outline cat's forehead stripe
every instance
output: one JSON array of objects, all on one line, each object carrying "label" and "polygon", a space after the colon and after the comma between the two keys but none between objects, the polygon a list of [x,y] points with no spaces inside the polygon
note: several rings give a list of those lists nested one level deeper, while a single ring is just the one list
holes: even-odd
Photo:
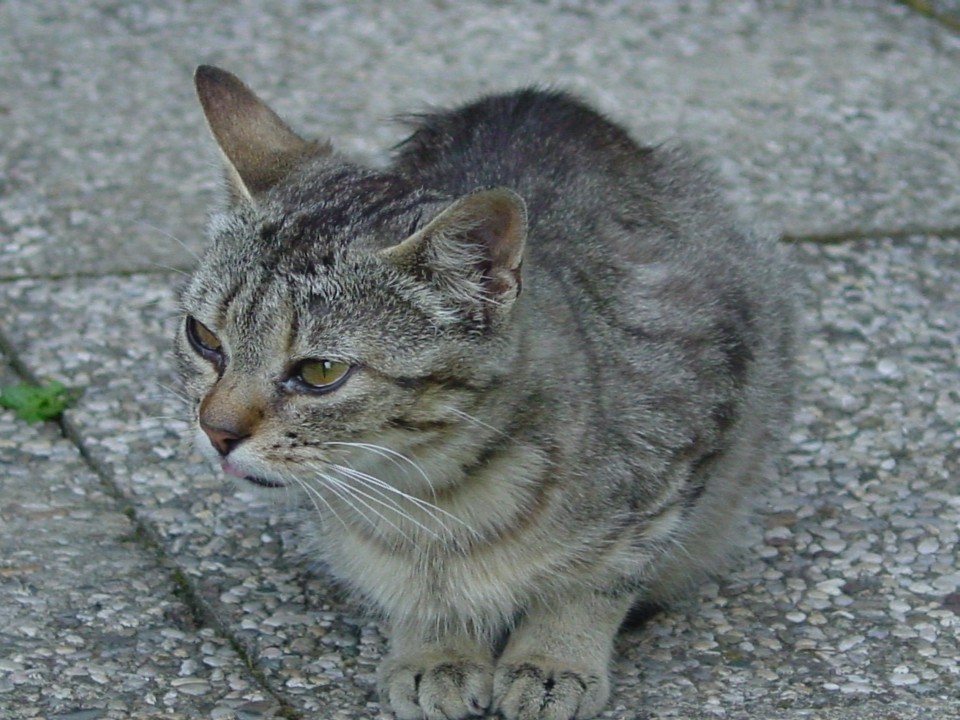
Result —
[{"label": "cat's forehead stripe", "polygon": [[263,354],[263,349],[268,346],[277,347],[279,338],[285,338],[289,326],[290,314],[286,306],[285,293],[283,283],[263,272],[259,276],[239,282],[239,288],[226,310],[225,325],[235,336],[234,341],[237,346],[235,352],[238,358],[249,362],[257,359],[257,355]]},{"label": "cat's forehead stripe", "polygon": [[[278,190],[276,205],[269,210],[278,217],[262,221],[258,235],[281,254],[286,254],[290,248],[308,249],[313,256],[334,254],[353,243],[357,236],[377,235],[379,231],[392,232],[391,225],[398,219],[408,220],[421,214],[424,203],[438,200],[443,197],[440,193],[411,188],[408,182],[396,175],[358,170],[352,166],[315,179],[307,188],[297,187]],[[389,237],[392,242],[400,242],[404,237]]]},{"label": "cat's forehead stripe", "polygon": [[220,327],[226,324],[230,307],[241,289],[242,282],[239,278],[235,278],[232,283],[227,292],[219,301],[216,312],[217,323]]}]

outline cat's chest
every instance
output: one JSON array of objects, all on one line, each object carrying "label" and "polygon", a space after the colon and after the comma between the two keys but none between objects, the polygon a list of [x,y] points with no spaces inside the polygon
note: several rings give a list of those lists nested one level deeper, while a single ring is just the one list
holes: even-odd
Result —
[{"label": "cat's chest", "polygon": [[569,562],[568,554],[559,546],[552,544],[528,546],[507,542],[462,552],[434,541],[419,547],[408,547],[401,550],[389,550],[378,542],[360,537],[340,536],[337,541],[326,544],[327,562],[334,573],[395,619],[414,616],[427,619],[498,615],[506,620],[526,603],[532,593],[544,590],[544,569],[558,568]]}]

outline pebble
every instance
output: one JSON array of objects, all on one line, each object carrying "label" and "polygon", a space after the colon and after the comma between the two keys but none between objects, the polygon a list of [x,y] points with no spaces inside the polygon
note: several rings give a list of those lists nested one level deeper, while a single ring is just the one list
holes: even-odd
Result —
[{"label": "pebble", "polygon": [[892,377],[898,375],[900,372],[898,365],[894,361],[887,359],[882,359],[877,364],[876,368],[879,374],[885,377]]},{"label": "pebble", "polygon": [[929,537],[922,540],[917,546],[917,550],[920,554],[925,555],[933,554],[939,550],[940,546],[939,542],[935,538]]},{"label": "pebble", "polygon": [[920,678],[909,670],[906,666],[898,666],[890,676],[890,682],[895,686],[904,686],[915,685],[920,682]]},{"label": "pebble", "polygon": [[911,605],[903,599],[895,598],[889,602],[889,609],[896,613],[901,614],[911,611]]}]

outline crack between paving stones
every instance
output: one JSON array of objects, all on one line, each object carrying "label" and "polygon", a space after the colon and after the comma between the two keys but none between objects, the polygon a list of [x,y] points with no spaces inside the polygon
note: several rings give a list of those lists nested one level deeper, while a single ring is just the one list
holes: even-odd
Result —
[{"label": "crack between paving stones", "polygon": [[[781,235],[781,240],[786,243],[833,244],[864,240],[868,241],[889,239],[898,240],[924,236],[960,239],[960,226],[941,228],[912,227],[889,229],[874,229],[816,233],[797,234],[788,232]],[[69,273],[36,273],[20,275],[0,275],[0,284],[29,280],[38,281],[57,281],[74,279],[129,278],[140,276],[167,276],[175,274],[188,274],[192,268],[171,266],[166,267],[108,271],[104,272],[88,271]]]},{"label": "crack between paving stones", "polygon": [[934,228],[907,227],[893,230],[857,230],[832,233],[820,233],[798,234],[784,233],[781,237],[782,241],[791,244],[798,244],[802,243],[827,245],[858,241],[904,240],[915,237],[938,237],[950,239],[960,239],[960,227]]},{"label": "crack between paving stones", "polygon": [[124,494],[114,481],[110,469],[90,454],[77,427],[66,416],[59,420],[63,435],[74,444],[89,467],[97,474],[102,484],[134,526],[137,541],[152,554],[158,563],[169,575],[174,585],[173,592],[190,611],[193,622],[199,627],[210,627],[228,641],[256,682],[267,695],[277,702],[281,709],[281,717],[290,720],[302,720],[302,716],[271,686],[264,673],[256,664],[255,651],[245,642],[234,634],[220,619],[211,604],[204,598],[186,573],[167,552],[163,536],[150,521],[140,516],[135,506]]},{"label": "crack between paving stones", "polygon": [[901,4],[905,5],[912,10],[921,15],[930,19],[955,32],[960,32],[960,18],[937,11],[932,2],[928,0],[900,0]]},{"label": "crack between paving stones", "polygon": [[69,279],[96,279],[104,277],[127,278],[141,276],[187,275],[192,271],[192,266],[173,266],[168,266],[134,269],[123,269],[104,271],[84,271],[60,273],[30,273],[19,275],[0,275],[0,283],[7,283],[25,280],[40,280],[55,281]]},{"label": "crack between paving stones", "polygon": [[[189,610],[196,627],[210,627],[227,640],[262,690],[280,706],[279,717],[288,720],[303,720],[303,716],[271,686],[262,670],[255,665],[255,652],[220,620],[210,603],[205,600],[185,572],[166,551],[164,540],[153,524],[139,515],[135,506],[126,496],[114,481],[110,469],[90,454],[77,428],[66,415],[61,415],[56,421],[63,437],[75,446],[86,464],[97,476],[106,492],[118,506],[118,510],[132,522],[135,540],[151,554],[173,582],[173,592]],[[23,361],[16,349],[4,333],[0,330],[0,350],[15,373],[23,381],[38,384],[40,380]]]}]

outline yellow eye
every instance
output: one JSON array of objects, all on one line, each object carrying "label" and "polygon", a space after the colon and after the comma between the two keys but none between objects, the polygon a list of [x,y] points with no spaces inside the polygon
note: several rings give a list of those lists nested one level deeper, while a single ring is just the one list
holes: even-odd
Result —
[{"label": "yellow eye", "polygon": [[351,369],[350,364],[324,359],[307,360],[300,363],[295,373],[295,377],[310,389],[315,390],[331,390],[345,380]]},{"label": "yellow eye", "polygon": [[198,322],[196,324],[196,334],[199,342],[209,349],[218,350],[221,348],[221,344],[218,338],[205,326]]},{"label": "yellow eye", "polygon": [[195,350],[202,356],[212,361],[221,362],[223,358],[222,345],[220,341],[212,331],[193,317],[188,317],[186,324],[186,334],[189,341]]}]

